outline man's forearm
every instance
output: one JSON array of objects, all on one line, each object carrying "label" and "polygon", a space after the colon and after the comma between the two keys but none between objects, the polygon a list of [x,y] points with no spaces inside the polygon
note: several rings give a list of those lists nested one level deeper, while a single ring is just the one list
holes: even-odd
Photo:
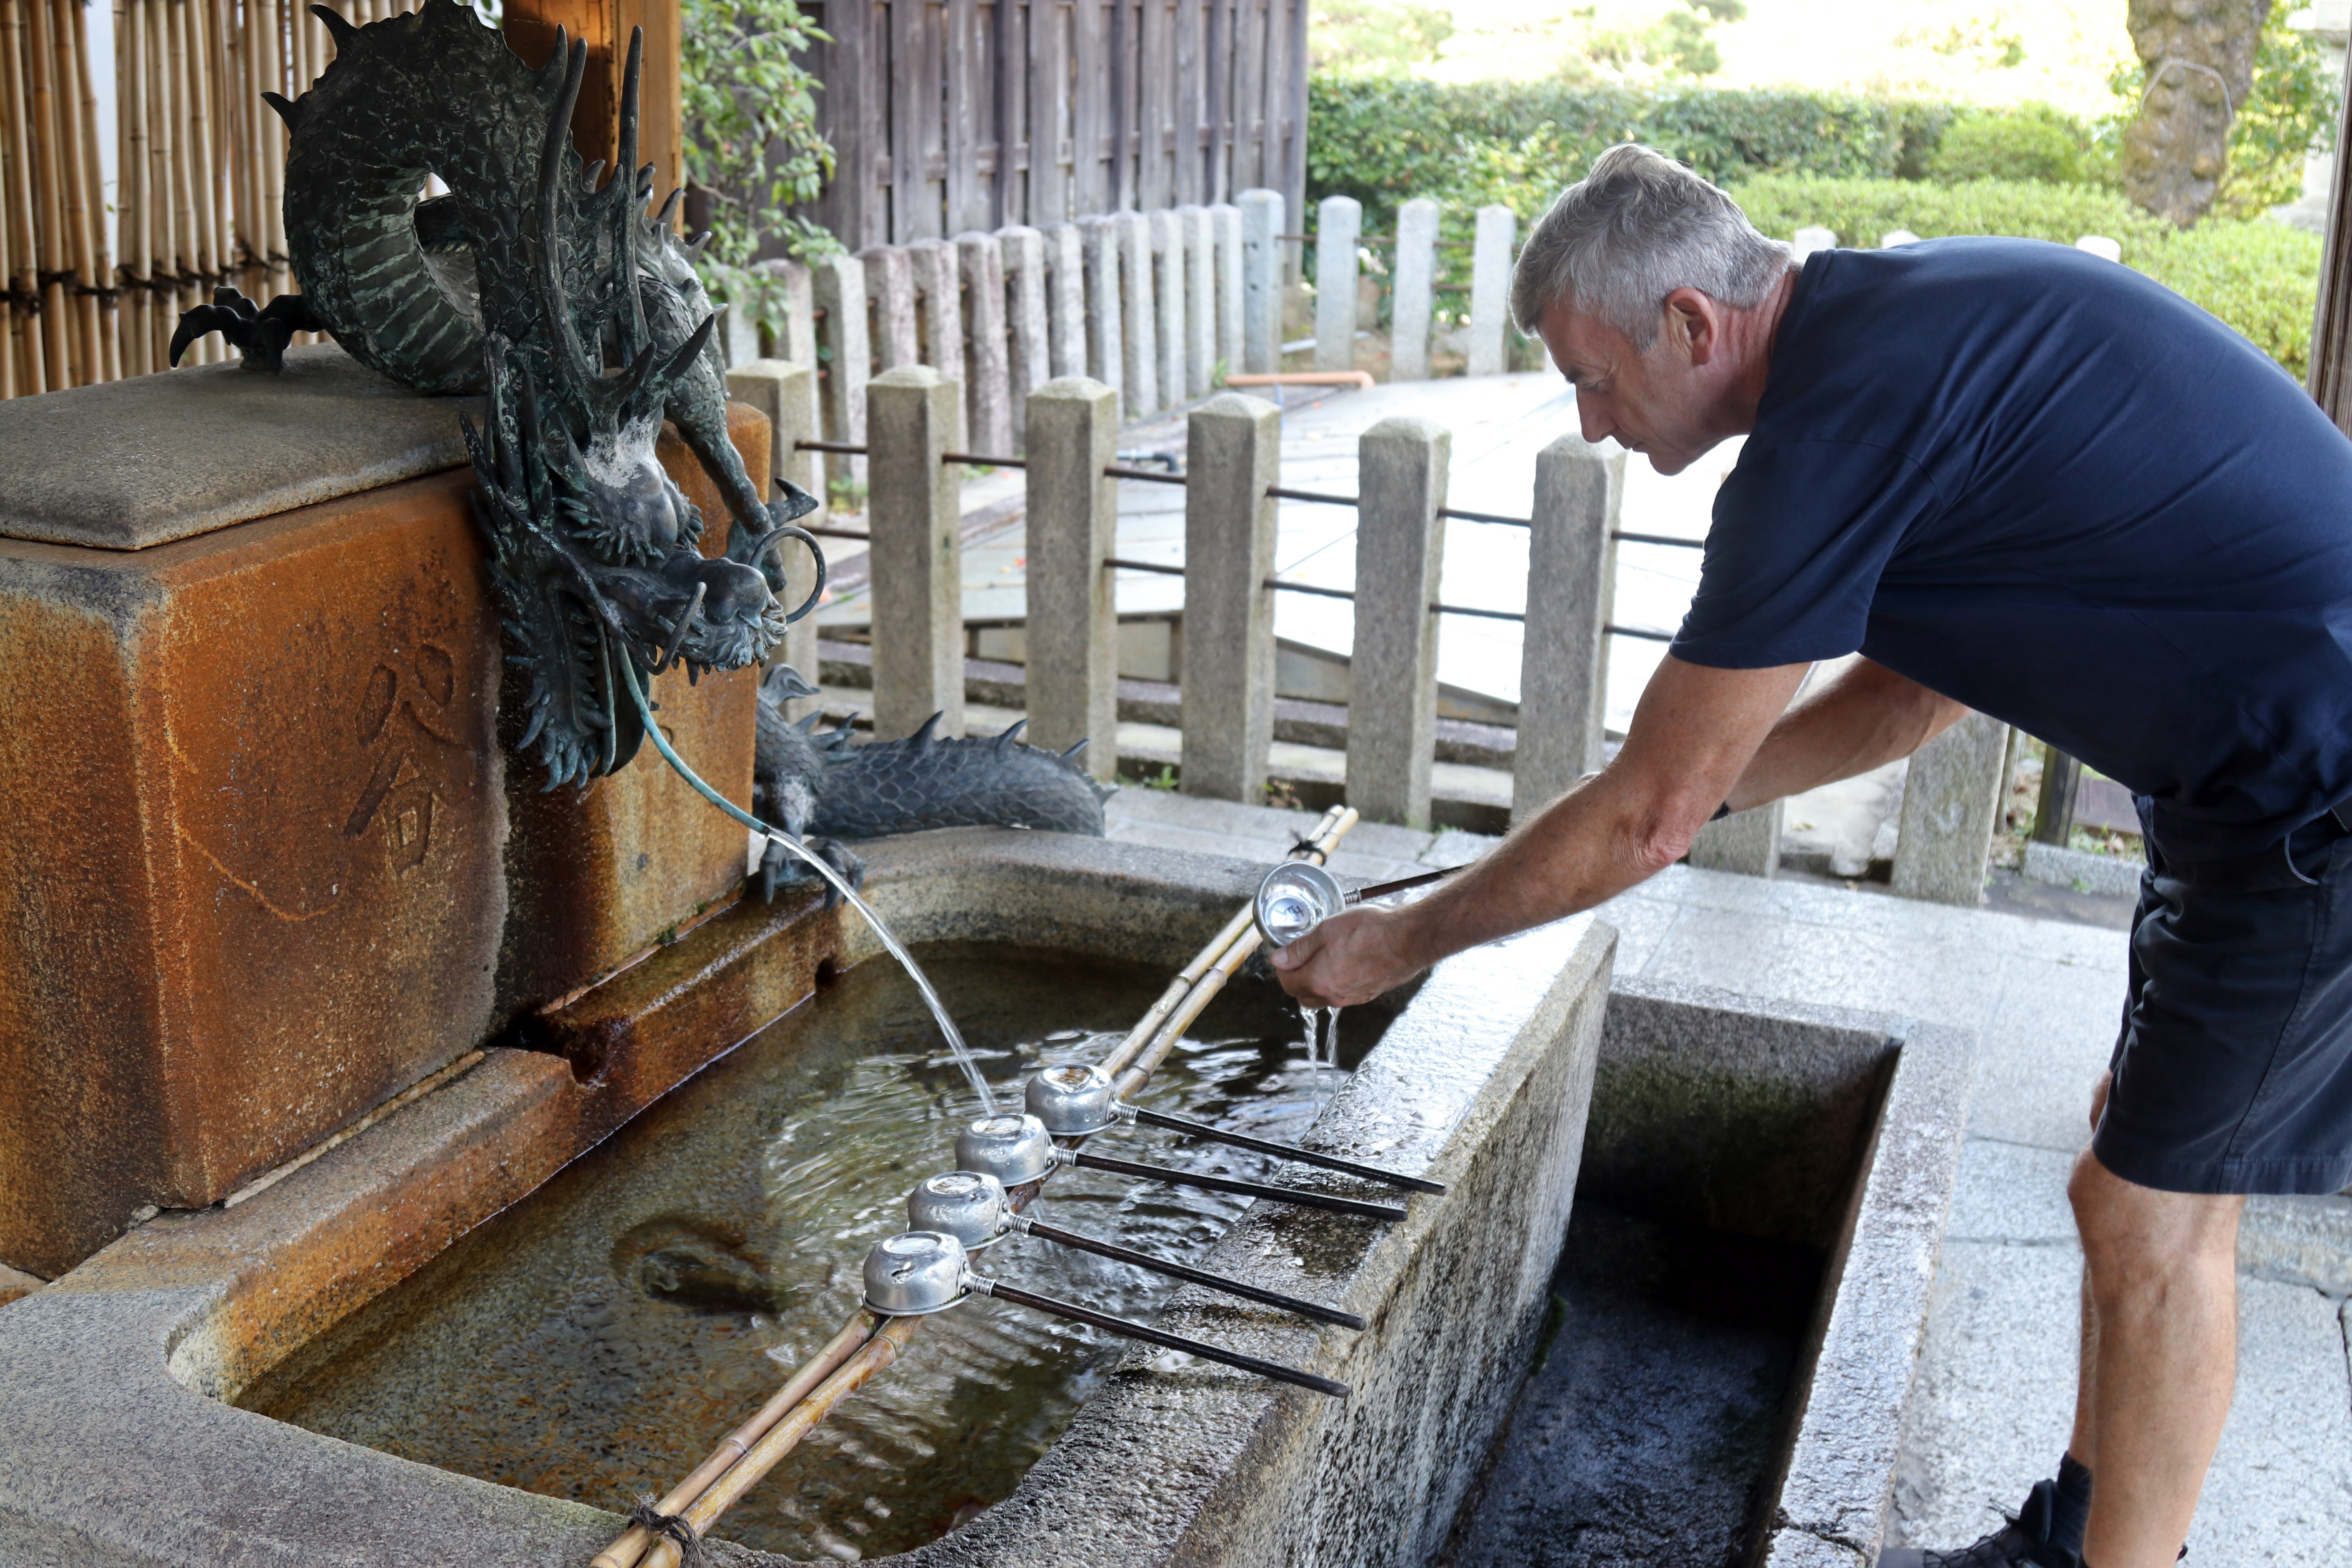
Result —
[{"label": "man's forearm", "polygon": [[1968,712],[1969,709],[1864,658],[1790,708],[1769,731],[1727,800],[1734,810],[1744,810],[1865,773],[1908,755]]}]

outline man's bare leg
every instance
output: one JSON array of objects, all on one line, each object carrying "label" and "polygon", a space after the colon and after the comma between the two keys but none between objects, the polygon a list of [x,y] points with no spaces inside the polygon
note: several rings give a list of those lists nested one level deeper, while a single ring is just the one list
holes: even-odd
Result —
[{"label": "man's bare leg", "polygon": [[2227,1415],[2234,1379],[2236,1233],[2243,1198],[2167,1193],[2137,1185],[2111,1173],[2087,1151],[2078,1159],[2069,1190],[2084,1248],[2086,1282],[2085,1356],[2073,1454],[2095,1474],[2084,1554],[2085,1568],[2163,1568],[2173,1562],[2190,1525],[2200,1490]]}]

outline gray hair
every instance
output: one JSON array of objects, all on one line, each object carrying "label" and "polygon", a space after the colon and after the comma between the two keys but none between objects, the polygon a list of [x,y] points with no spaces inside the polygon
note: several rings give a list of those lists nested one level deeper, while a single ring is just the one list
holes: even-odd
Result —
[{"label": "gray hair", "polygon": [[1759,304],[1793,262],[1789,247],[1762,237],[1727,195],[1684,165],[1646,146],[1628,142],[1612,146],[1595,159],[1586,178],[1564,191],[1534,226],[1515,268],[1511,293],[1512,314],[1521,330],[1534,336],[1543,310],[1560,300],[1622,332],[1638,352],[1648,352],[1659,333],[1664,298],[1678,288],[1693,288],[1737,310]]}]

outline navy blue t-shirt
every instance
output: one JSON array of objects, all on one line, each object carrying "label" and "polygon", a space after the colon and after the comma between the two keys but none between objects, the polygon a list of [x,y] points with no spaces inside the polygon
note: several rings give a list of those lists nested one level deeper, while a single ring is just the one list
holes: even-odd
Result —
[{"label": "navy blue t-shirt", "polygon": [[1855,651],[1933,689],[2014,724],[2155,799],[2157,838],[2176,860],[2199,861],[2258,852],[2352,792],[2352,447],[2292,378],[2218,320],[2129,268],[2053,243],[1955,237],[1878,251],[1831,250],[1808,260],[1780,327],[1754,431],[1717,497],[1699,591],[1670,651],[1693,664],[1744,669],[1831,658]]}]

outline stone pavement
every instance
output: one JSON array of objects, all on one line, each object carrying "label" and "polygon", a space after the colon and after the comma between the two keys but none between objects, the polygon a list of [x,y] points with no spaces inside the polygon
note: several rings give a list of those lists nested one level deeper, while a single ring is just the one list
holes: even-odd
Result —
[{"label": "stone pavement", "polygon": [[[2123,995],[2126,936],[2120,931],[1995,911],[1958,910],[1813,882],[1772,881],[1677,867],[1601,910],[1622,933],[1616,972],[1718,986],[1757,996],[1893,1013],[1976,1030],[1981,1042],[1978,1081],[1898,1486],[1896,1518],[1905,1540],[1933,1546],[1972,1541],[2055,1466],[2071,1418],[2079,1256],[2063,1193],[2071,1160],[2084,1140],[2088,1092],[2111,1051]],[[2241,1248],[2241,1345],[2237,1396],[2189,1542],[2192,1563],[2338,1568],[2352,1557],[2352,1197],[2254,1200]],[[1111,837],[1276,860],[1314,816],[1129,787],[1107,806]],[[1352,832],[1334,868],[1351,878],[1389,878],[1476,858],[1494,840],[1365,823]]]}]

